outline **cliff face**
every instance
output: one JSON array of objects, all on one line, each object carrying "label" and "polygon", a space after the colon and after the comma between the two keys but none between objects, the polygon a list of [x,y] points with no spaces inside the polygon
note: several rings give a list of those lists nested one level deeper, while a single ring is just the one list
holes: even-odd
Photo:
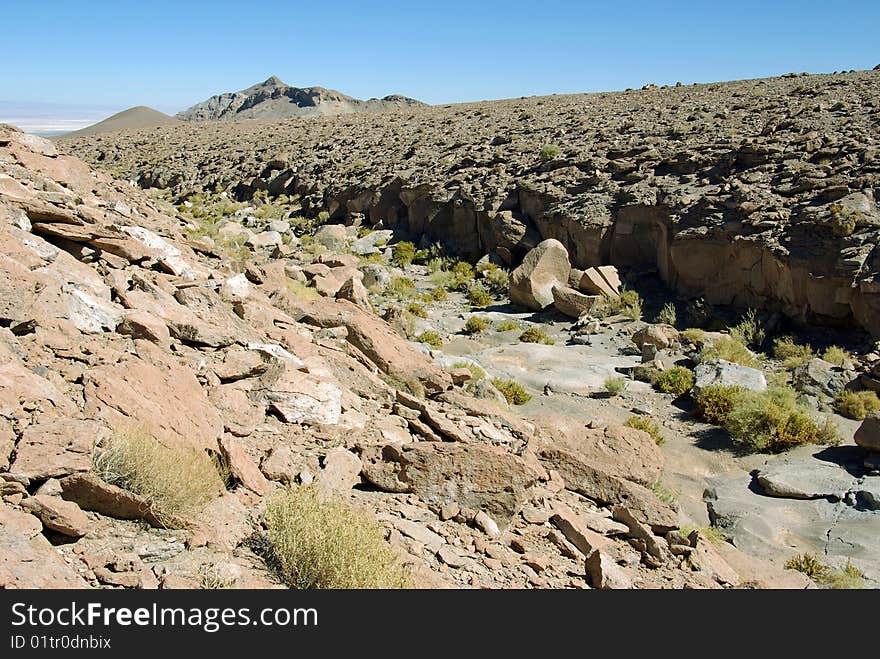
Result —
[{"label": "cliff face", "polygon": [[793,75],[772,79],[575,96],[558,96],[430,108],[387,114],[318,118],[308,122],[230,123],[218,131],[185,125],[147,134],[68,141],[64,146],[89,161],[111,166],[145,186],[172,188],[178,195],[220,186],[245,199],[259,191],[300,195],[307,214],[327,209],[334,221],[384,226],[417,238],[440,241],[453,253],[477,256],[493,251],[513,264],[538,240],[552,237],[562,241],[577,268],[609,263],[625,269],[653,267],[673,289],[686,296],[704,296],[709,303],[778,309],[794,319],[821,324],[857,325],[880,337],[880,211],[876,202],[880,183],[880,78],[875,71],[828,75]]}]

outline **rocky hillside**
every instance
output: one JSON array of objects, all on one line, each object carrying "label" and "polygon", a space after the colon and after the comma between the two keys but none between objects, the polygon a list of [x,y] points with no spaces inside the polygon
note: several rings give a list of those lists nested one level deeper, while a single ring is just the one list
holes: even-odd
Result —
[{"label": "rocky hillside", "polygon": [[880,337],[880,217],[876,194],[880,179],[880,72],[850,72],[831,75],[789,75],[782,78],[635,90],[617,93],[535,98],[316,119],[307,122],[231,123],[219,129],[188,125],[151,133],[85,138],[64,142],[64,149],[149,187],[168,188],[178,195],[223,188],[243,200],[257,193],[299,195],[306,216],[329,212],[332,221],[388,228],[417,239],[442,242],[449,252],[477,257],[493,252],[512,265],[543,238],[559,239],[577,268],[611,263],[626,271],[654,269],[668,286],[686,298],[703,297],[708,303],[777,310],[800,322],[861,327]]},{"label": "rocky hillside", "polygon": [[289,86],[276,77],[271,75],[267,80],[240,91],[219,94],[178,113],[177,118],[186,121],[231,121],[253,119],[282,119],[294,117],[327,116],[415,107],[425,105],[418,101],[399,95],[390,95],[380,99],[359,100],[336,91],[319,87],[298,88]]},{"label": "rocky hillside", "polygon": [[[700,530],[682,530],[679,509],[654,486],[664,470],[665,456],[648,432],[593,418],[550,414],[522,415],[502,401],[476,397],[465,387],[473,375],[461,367],[444,368],[374,313],[362,280],[377,267],[342,248],[356,237],[341,227],[326,227],[319,240],[334,247],[311,252],[291,240],[249,240],[249,253],[240,259],[192,235],[193,224],[169,205],[57,151],[51,143],[5,127],[0,130],[0,587],[273,587],[282,584],[267,546],[265,502],[289,484],[313,486],[374,519],[416,585],[464,587],[655,587],[810,586],[804,575],[750,557],[726,543],[716,544]],[[117,447],[139,448],[123,459]],[[321,293],[306,293],[307,276]]]},{"label": "rocky hillside", "polygon": [[115,114],[97,123],[82,129],[64,135],[65,138],[74,138],[124,130],[142,130],[161,126],[178,125],[180,121],[157,110],[144,106],[137,106]]}]

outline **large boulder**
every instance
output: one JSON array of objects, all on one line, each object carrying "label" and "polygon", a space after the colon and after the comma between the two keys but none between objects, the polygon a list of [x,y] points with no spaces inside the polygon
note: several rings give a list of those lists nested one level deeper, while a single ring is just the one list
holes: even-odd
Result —
[{"label": "large boulder", "polygon": [[757,392],[767,391],[767,381],[762,371],[723,360],[710,360],[698,364],[695,370],[695,381],[693,389],[694,394],[698,394],[703,388],[711,386],[736,386]]},{"label": "large boulder", "polygon": [[591,312],[595,305],[601,298],[600,296],[594,296],[586,295],[568,286],[554,286],[552,289],[552,294],[556,310],[565,315],[577,319]]},{"label": "large boulder", "polygon": [[366,479],[381,489],[394,492],[412,492],[425,502],[438,506],[455,503],[462,508],[485,512],[503,529],[528,499],[529,490],[540,474],[521,459],[503,449],[495,447],[442,442],[418,442],[401,446],[369,447],[362,452],[363,474]]},{"label": "large boulder", "polygon": [[803,393],[815,397],[825,396],[833,398],[842,391],[856,376],[854,371],[837,366],[818,358],[813,358],[795,369],[792,375],[794,388]]},{"label": "large boulder", "polygon": [[855,442],[857,445],[874,452],[880,452],[880,413],[875,412],[867,417],[856,431],[854,437]]},{"label": "large boulder", "polygon": [[643,345],[651,345],[660,350],[668,348],[674,344],[680,342],[680,334],[673,326],[666,324],[649,325],[635,332],[632,337],[632,341],[641,349]]},{"label": "large boulder", "polygon": [[521,265],[510,274],[509,296],[512,302],[533,310],[542,310],[554,303],[553,287],[567,287],[571,266],[567,250],[558,240],[548,239],[540,243],[526,255]]}]

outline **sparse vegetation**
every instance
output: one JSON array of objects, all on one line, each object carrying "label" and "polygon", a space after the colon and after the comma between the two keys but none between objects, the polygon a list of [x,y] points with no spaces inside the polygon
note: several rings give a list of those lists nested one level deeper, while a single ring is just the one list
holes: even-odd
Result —
[{"label": "sparse vegetation", "polygon": [[681,338],[683,343],[691,344],[701,349],[706,343],[706,334],[704,330],[696,328],[688,328],[680,333]]},{"label": "sparse vegetation", "polygon": [[424,399],[426,395],[425,389],[419,380],[415,378],[409,378],[405,380],[386,374],[380,374],[380,378],[390,386],[402,392],[419,398]]},{"label": "sparse vegetation", "polygon": [[792,337],[781,337],[774,341],[773,353],[775,358],[783,362],[783,367],[787,370],[792,370],[805,363],[814,357],[814,353],[812,348],[809,344],[803,345],[798,344]]},{"label": "sparse vegetation", "polygon": [[423,332],[416,337],[417,342],[428,344],[434,349],[440,349],[443,343],[441,335],[435,331],[428,330]]},{"label": "sparse vegetation", "polygon": [[165,526],[174,527],[184,524],[224,490],[224,478],[218,469],[218,465],[205,451],[185,446],[166,446],[142,428],[132,427],[116,431],[104,446],[95,449],[94,470],[105,481],[144,497],[150,503],[150,510]]},{"label": "sparse vegetation", "polygon": [[490,324],[489,320],[483,317],[476,316],[472,316],[466,321],[465,328],[465,332],[470,335],[479,334],[487,330]]},{"label": "sparse vegetation", "polygon": [[677,498],[675,494],[663,484],[661,480],[658,480],[651,484],[651,490],[657,498],[672,507],[677,509],[678,503]]},{"label": "sparse vegetation", "polygon": [[843,391],[834,399],[834,407],[838,413],[847,418],[858,420],[862,420],[869,414],[876,411],[880,411],[880,399],[874,391],[865,390],[863,391]]},{"label": "sparse vegetation", "polygon": [[424,319],[428,317],[428,314],[424,307],[420,304],[415,302],[411,302],[413,303],[408,304],[406,311],[416,317]]},{"label": "sparse vegetation", "polygon": [[661,371],[656,366],[638,365],[632,369],[631,375],[634,380],[648,383],[653,385],[656,381]]},{"label": "sparse vegetation", "polygon": [[499,332],[503,332],[515,330],[519,330],[521,326],[517,322],[510,320],[506,320],[501,322],[496,325],[495,330]]},{"label": "sparse vegetation", "polygon": [[853,211],[846,209],[839,204],[831,204],[829,208],[830,216],[830,225],[834,234],[841,237],[851,236],[858,226],[858,222],[861,218],[861,214],[857,211]]},{"label": "sparse vegetation", "polygon": [[679,530],[680,534],[685,537],[689,537],[692,533],[696,531],[711,543],[717,546],[727,542],[728,538],[722,530],[715,526],[703,526],[683,525]]},{"label": "sparse vegetation", "polygon": [[612,396],[617,396],[625,390],[626,386],[626,378],[617,376],[619,377],[611,377],[605,380],[604,385],[605,390]]},{"label": "sparse vegetation", "polygon": [[413,280],[407,277],[394,277],[385,289],[385,293],[390,296],[403,300],[412,297],[415,292],[415,284]]},{"label": "sparse vegetation", "polygon": [[675,367],[659,373],[655,379],[654,384],[660,391],[677,395],[682,395],[690,391],[694,384],[694,373],[689,369],[682,366],[675,366]]},{"label": "sparse vegetation", "polygon": [[729,415],[736,405],[738,400],[745,391],[742,387],[713,385],[701,389],[699,393],[695,398],[696,406],[696,414],[710,424],[722,426],[726,423]]},{"label": "sparse vegetation", "polygon": [[835,345],[827,348],[822,354],[822,359],[836,366],[842,367],[852,363],[854,360],[852,355],[844,349]]},{"label": "sparse vegetation", "polygon": [[454,363],[451,368],[455,369],[464,368],[468,369],[471,373],[473,382],[474,381],[482,379],[486,377],[486,372],[479,366],[473,362],[469,361],[460,361]]},{"label": "sparse vegetation", "polygon": [[507,295],[509,288],[509,273],[502,268],[492,263],[488,263],[480,271],[483,285],[494,295]]},{"label": "sparse vegetation", "polygon": [[647,417],[635,415],[631,415],[624,423],[625,426],[640,430],[647,432],[658,446],[662,446],[666,441],[662,434],[658,425]]},{"label": "sparse vegetation", "polygon": [[403,241],[393,245],[392,259],[392,264],[402,267],[408,266],[412,263],[416,253],[416,246],[411,242]]},{"label": "sparse vegetation", "polygon": [[539,154],[539,158],[542,163],[549,162],[559,157],[560,153],[559,147],[555,145],[545,145],[541,150]]},{"label": "sparse vegetation", "polygon": [[832,589],[859,589],[864,587],[864,575],[849,562],[842,570],[835,569],[821,561],[816,555],[808,552],[803,554],[796,554],[785,563],[785,568],[801,572],[820,585]]},{"label": "sparse vegetation", "polygon": [[730,335],[733,340],[755,349],[759,349],[765,341],[766,333],[764,328],[757,319],[757,312],[753,309],[749,309],[742,319],[737,325],[730,329]]},{"label": "sparse vegetation", "polygon": [[266,510],[267,535],[282,577],[290,587],[299,589],[412,588],[411,578],[395,552],[385,540],[383,530],[375,521],[334,496],[321,491],[316,487],[301,487],[284,491],[269,500]]},{"label": "sparse vegetation", "polygon": [[531,399],[531,395],[527,393],[523,386],[512,380],[507,380],[493,379],[492,384],[502,394],[509,404],[514,405],[521,405],[526,403]]},{"label": "sparse vegetation", "polygon": [[635,291],[631,289],[623,289],[618,297],[603,295],[601,300],[598,301],[594,307],[592,313],[600,318],[606,318],[610,316],[619,314],[637,322],[642,316],[643,302],[639,294]]},{"label": "sparse vegetation", "polygon": [[554,345],[555,341],[542,329],[535,327],[531,327],[521,333],[518,339],[520,342],[527,343],[535,343],[549,345]]},{"label": "sparse vegetation", "polygon": [[285,282],[285,287],[288,292],[299,299],[308,300],[316,300],[321,299],[321,296],[316,289],[300,281],[287,278]]},{"label": "sparse vegetation", "polygon": [[730,336],[724,336],[703,347],[700,357],[700,361],[705,361],[719,359],[749,367],[760,369],[761,364],[757,357],[740,341]]},{"label": "sparse vegetation", "polygon": [[675,305],[670,302],[665,304],[661,310],[657,315],[655,319],[655,323],[661,323],[675,326],[677,319],[677,314]]},{"label": "sparse vegetation", "polygon": [[728,413],[725,427],[738,447],[748,452],[780,452],[799,445],[808,444],[828,443],[832,441],[832,427],[827,423],[820,427],[796,400],[796,394],[792,389],[785,387],[771,387],[767,391],[759,393],[750,391],[745,391],[735,399],[734,408]]},{"label": "sparse vegetation", "polygon": [[475,285],[470,287],[467,294],[469,303],[473,306],[482,308],[490,305],[493,301],[492,295],[479,285]]}]

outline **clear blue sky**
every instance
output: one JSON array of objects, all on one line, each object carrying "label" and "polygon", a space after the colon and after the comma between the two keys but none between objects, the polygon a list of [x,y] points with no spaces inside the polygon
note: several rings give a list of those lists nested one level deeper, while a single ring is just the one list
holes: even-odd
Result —
[{"label": "clear blue sky", "polygon": [[0,100],[103,105],[120,108],[142,104],[173,112],[220,92],[240,89],[274,74],[293,86],[324,85],[361,98],[399,93],[436,103],[637,87],[643,84],[724,80],[778,75],[790,71],[824,72],[871,68],[880,63],[880,0],[749,0],[659,1],[461,0],[361,2],[312,0],[308,2],[188,1],[29,0],[2,3],[3,33],[0,42]]}]

